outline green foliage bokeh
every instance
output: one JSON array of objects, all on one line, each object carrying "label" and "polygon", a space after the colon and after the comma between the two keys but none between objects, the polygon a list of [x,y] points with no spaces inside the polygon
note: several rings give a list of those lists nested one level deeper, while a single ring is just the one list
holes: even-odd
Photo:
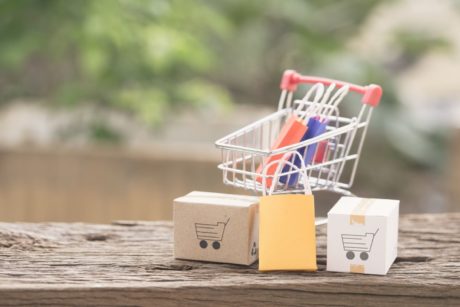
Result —
[{"label": "green foliage bokeh", "polygon": [[162,0],[22,0],[18,1],[4,0],[0,2],[0,42],[2,46],[0,56],[0,102],[6,102],[16,97],[41,97],[53,104],[72,106],[88,103],[105,105],[129,111],[149,125],[157,124],[168,109],[183,105],[227,105],[236,100],[243,102],[252,99],[264,100],[276,96],[278,79],[282,70],[290,66],[311,71],[325,63],[330,55],[343,49],[342,44],[359,26],[377,1],[349,1],[345,2],[327,1],[250,1],[234,0],[212,1]]}]

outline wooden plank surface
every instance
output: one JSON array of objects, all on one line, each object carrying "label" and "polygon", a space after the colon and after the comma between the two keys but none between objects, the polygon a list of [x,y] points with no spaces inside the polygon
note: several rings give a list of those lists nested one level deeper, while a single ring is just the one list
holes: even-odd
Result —
[{"label": "wooden plank surface", "polygon": [[319,227],[318,244],[318,254],[319,272],[313,273],[283,272],[259,273],[256,265],[249,267],[233,265],[183,261],[172,259],[172,222],[120,222],[108,225],[49,223],[44,224],[0,223],[0,305],[8,305],[101,306],[157,306],[180,305],[198,306],[203,304],[244,306],[265,305],[330,305],[353,306],[357,305],[460,306],[460,213],[433,215],[402,215],[400,222],[399,256],[387,276],[376,276],[325,272],[325,226]]}]

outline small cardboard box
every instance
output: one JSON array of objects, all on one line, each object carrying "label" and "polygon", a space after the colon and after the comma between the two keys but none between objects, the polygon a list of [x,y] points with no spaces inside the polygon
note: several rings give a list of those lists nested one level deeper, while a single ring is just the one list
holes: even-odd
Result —
[{"label": "small cardboard box", "polygon": [[258,259],[258,232],[259,224],[258,207],[259,199],[256,197],[195,191],[174,200],[174,257],[181,259],[198,260],[216,262],[250,265]]},{"label": "small cardboard box", "polygon": [[397,255],[399,208],[399,200],[375,199],[369,199],[353,197],[342,197],[328,213],[327,240],[327,271],[385,275],[394,261]]}]

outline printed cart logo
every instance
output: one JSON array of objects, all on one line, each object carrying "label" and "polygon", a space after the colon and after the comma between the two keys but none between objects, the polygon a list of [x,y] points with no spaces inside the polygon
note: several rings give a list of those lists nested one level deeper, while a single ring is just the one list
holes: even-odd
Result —
[{"label": "printed cart logo", "polygon": [[375,237],[379,230],[378,228],[374,233],[366,233],[363,235],[345,234],[341,234],[344,251],[346,251],[346,258],[350,260],[355,259],[355,253],[359,253],[361,260],[365,261],[369,258],[369,254],[371,251],[373,242]]},{"label": "printed cart logo", "polygon": [[195,223],[196,236],[199,241],[199,246],[204,249],[206,249],[208,245],[208,241],[210,244],[212,241],[212,246],[216,251],[220,248],[226,226],[231,218],[228,218],[226,222],[216,222],[215,224]]}]

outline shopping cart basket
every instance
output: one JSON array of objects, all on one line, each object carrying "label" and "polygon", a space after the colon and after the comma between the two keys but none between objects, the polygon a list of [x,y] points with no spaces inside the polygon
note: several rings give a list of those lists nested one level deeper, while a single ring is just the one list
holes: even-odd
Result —
[{"label": "shopping cart basket", "polygon": [[346,255],[347,259],[352,260],[355,256],[355,252],[360,254],[360,258],[364,261],[368,259],[370,250],[371,252],[373,242],[375,237],[379,230],[378,228],[374,233],[366,233],[363,235],[341,234],[344,251],[347,251]]},{"label": "shopping cart basket", "polygon": [[[221,150],[222,163],[218,167],[223,171],[223,180],[225,184],[258,192],[262,191],[260,164],[264,169],[270,156],[283,156],[289,153],[293,154],[303,148],[306,154],[310,145],[315,148],[313,158],[305,165],[309,179],[309,183],[313,191],[327,190],[344,195],[353,195],[349,190],[353,183],[361,151],[373,108],[377,106],[380,100],[382,91],[379,85],[360,86],[336,80],[301,75],[292,70],[287,70],[284,74],[280,86],[282,90],[278,106],[278,111],[267,116],[216,141],[216,147]],[[297,107],[293,105],[293,96],[299,84],[312,84],[321,83],[326,86],[334,84],[339,88],[348,85],[349,91],[362,96],[357,115],[353,117],[340,116],[339,107],[325,106],[333,108],[326,119],[327,125],[324,133],[310,139],[279,148],[273,149],[273,145],[283,126]],[[299,193],[303,191],[301,179],[296,186],[292,187],[280,182],[276,183],[275,193]],[[308,107],[313,102],[296,101],[294,103],[304,103]],[[268,173],[266,179],[274,177]]]}]

